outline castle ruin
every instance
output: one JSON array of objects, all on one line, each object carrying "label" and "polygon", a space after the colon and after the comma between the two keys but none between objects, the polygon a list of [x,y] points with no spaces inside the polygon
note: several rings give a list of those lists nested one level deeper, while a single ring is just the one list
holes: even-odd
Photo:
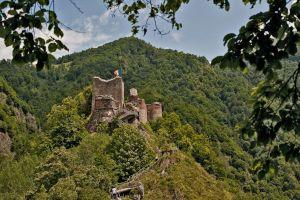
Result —
[{"label": "castle ruin", "polygon": [[109,80],[105,80],[99,77],[93,77],[92,98],[92,113],[90,122],[87,128],[91,131],[95,131],[99,123],[106,122],[110,123],[113,119],[117,118],[121,120],[126,123],[132,124],[145,123],[151,120],[155,120],[158,118],[162,117],[162,104],[159,102],[155,102],[151,104],[146,104],[144,99],[141,99],[138,95],[137,89],[133,88],[130,89],[130,93],[129,100],[125,103],[124,94],[124,83],[122,77],[117,76],[114,78]]}]

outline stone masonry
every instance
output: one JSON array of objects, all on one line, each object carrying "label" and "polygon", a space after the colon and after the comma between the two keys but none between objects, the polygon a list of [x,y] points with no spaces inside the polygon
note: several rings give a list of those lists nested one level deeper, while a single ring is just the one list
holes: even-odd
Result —
[{"label": "stone masonry", "polygon": [[124,83],[121,77],[116,77],[112,79],[108,80],[101,79],[100,77],[95,77],[93,78],[92,103],[92,110],[96,109],[95,108],[95,100],[101,96],[111,96],[114,100],[118,109],[122,108],[124,105]]},{"label": "stone masonry", "polygon": [[91,118],[87,128],[91,131],[95,131],[99,123],[104,122],[111,122],[115,118],[119,119],[126,123],[134,124],[141,123],[145,123],[151,120],[155,120],[158,118],[162,117],[162,104],[159,102],[155,102],[151,104],[146,104],[144,99],[139,98],[137,90],[138,89],[132,88],[130,90],[129,102],[125,102],[124,97],[124,83],[121,77],[117,76],[115,78],[108,80],[101,79],[100,77],[94,77],[93,81],[92,96],[92,109]]}]

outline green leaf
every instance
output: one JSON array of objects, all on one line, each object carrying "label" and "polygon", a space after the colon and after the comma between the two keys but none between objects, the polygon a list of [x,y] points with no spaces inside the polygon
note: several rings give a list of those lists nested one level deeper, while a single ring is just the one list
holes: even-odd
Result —
[{"label": "green leaf", "polygon": [[61,50],[62,49],[64,49],[68,51],[70,50],[66,47],[68,46],[66,46],[59,40],[56,40],[56,42],[58,46],[57,48]]},{"label": "green leaf", "polygon": [[49,21],[53,23],[57,22],[57,16],[55,12],[50,10],[48,12],[49,17]]},{"label": "green leaf", "polygon": [[5,8],[11,4],[11,2],[9,1],[4,1],[0,3],[0,8],[1,10]]},{"label": "green leaf", "polygon": [[7,47],[12,45],[13,44],[13,40],[12,35],[7,35],[5,38],[4,43],[5,41],[5,44]]},{"label": "green leaf", "polygon": [[245,67],[242,72],[244,73],[242,74],[248,74],[249,72],[249,68],[247,67]]},{"label": "green leaf", "polygon": [[7,29],[1,26],[0,27],[0,36],[1,38],[5,38],[9,32]]},{"label": "green leaf", "polygon": [[218,56],[211,61],[211,65],[213,65],[220,64],[222,61],[224,57],[222,56]]},{"label": "green leaf", "polygon": [[38,3],[41,5],[48,5],[49,4],[49,0],[38,0]]},{"label": "green leaf", "polygon": [[50,43],[48,47],[49,52],[51,52],[51,53],[56,51],[57,49],[57,44],[53,43]]},{"label": "green leaf", "polygon": [[15,10],[9,10],[8,13],[10,15],[16,15],[17,13],[17,11]]},{"label": "green leaf", "polygon": [[223,38],[224,46],[226,45],[228,41],[232,39],[232,38],[236,36],[237,35],[233,33],[229,33],[231,34],[228,34]]},{"label": "green leaf", "polygon": [[62,30],[57,26],[55,26],[54,29],[54,34],[59,37],[63,37],[63,35],[64,35]]}]

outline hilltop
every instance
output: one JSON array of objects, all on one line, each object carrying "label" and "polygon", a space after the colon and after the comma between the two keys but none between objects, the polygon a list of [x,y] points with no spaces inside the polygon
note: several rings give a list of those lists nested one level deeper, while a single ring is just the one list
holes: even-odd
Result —
[{"label": "hilltop", "polygon": [[[50,110],[52,105],[60,102],[65,97],[74,95],[78,93],[85,87],[90,84],[93,76],[98,75],[105,79],[111,78],[113,70],[120,67],[124,67],[124,74],[125,88],[135,87],[145,96],[146,100],[150,101],[155,98],[157,100],[169,98],[168,101],[175,100],[177,103],[171,106],[177,105],[188,101],[193,107],[197,106],[201,109],[201,113],[218,116],[220,122],[234,126],[236,122],[245,117],[245,113],[247,109],[244,105],[246,101],[245,97],[247,92],[250,87],[249,82],[245,79],[239,73],[235,73],[218,69],[212,69],[208,62],[205,58],[179,52],[172,50],[158,49],[143,41],[132,37],[117,40],[100,47],[69,55],[59,58],[50,70],[45,70],[37,73],[34,68],[27,66],[17,67],[5,62],[1,62],[0,72],[17,92],[21,98],[31,105],[35,114],[44,121],[46,115]],[[192,119],[196,122],[198,119]]]}]

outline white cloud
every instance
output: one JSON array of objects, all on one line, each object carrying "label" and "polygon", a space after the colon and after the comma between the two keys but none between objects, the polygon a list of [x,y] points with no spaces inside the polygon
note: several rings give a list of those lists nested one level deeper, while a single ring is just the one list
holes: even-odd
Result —
[{"label": "white cloud", "polygon": [[[69,51],[63,50],[58,51],[53,54],[57,57],[75,52],[78,52],[85,49],[98,46],[104,44],[120,37],[125,37],[119,34],[124,31],[122,23],[118,23],[121,18],[122,17],[118,16],[112,18],[110,11],[106,11],[99,15],[92,15],[87,17],[79,18],[75,18],[70,25],[70,27],[75,30],[70,30],[65,28],[63,29],[64,37],[60,39],[69,49]],[[0,59],[12,58],[12,48],[6,48],[3,42],[0,39]],[[42,31],[36,31],[36,37],[41,37],[47,39],[47,37],[52,36],[53,38],[53,33],[51,33],[46,29]]]},{"label": "white cloud", "polygon": [[91,32],[83,33],[76,32],[71,30],[64,30],[64,37],[62,38],[62,42],[66,45],[67,45],[70,50],[77,50],[75,49],[80,48],[80,46],[88,42],[92,39],[92,35]]},{"label": "white cloud", "polygon": [[11,59],[12,57],[12,48],[10,47],[6,47],[4,43],[3,39],[0,39],[0,59]]},{"label": "white cloud", "polygon": [[176,41],[176,42],[180,42],[183,36],[181,33],[177,32],[173,32],[169,35],[171,35],[172,39]]},{"label": "white cloud", "polygon": [[98,46],[107,42],[111,39],[111,36],[107,34],[99,32],[100,33],[95,32],[91,32],[81,33],[70,30],[64,30],[64,36],[62,40],[62,41],[69,49],[69,51],[59,51],[55,53],[55,56],[59,57],[60,56],[71,53],[80,51],[85,48],[94,47]]},{"label": "white cloud", "polygon": [[82,23],[83,23],[83,27],[85,32],[90,32],[94,31],[95,27],[98,25],[97,18],[99,18],[95,15],[92,15],[92,16],[85,18]]},{"label": "white cloud", "polygon": [[113,17],[111,16],[111,12],[112,11],[108,10],[106,11],[102,14],[100,15],[99,20],[101,25],[107,25],[109,21],[109,18]]},{"label": "white cloud", "polygon": [[[64,36],[62,40],[65,45],[69,48],[69,52],[64,51],[66,52],[64,53],[60,52],[59,55],[65,54],[68,53],[72,53],[76,51],[79,51],[86,48],[95,47],[110,41],[113,37],[114,33],[111,33],[110,29],[109,29],[112,25],[109,20],[110,15],[110,11],[106,11],[99,16],[96,15],[90,16],[81,20],[81,22],[77,21],[78,25],[77,26],[80,31],[82,30],[84,32],[78,32],[71,30],[64,30]],[[113,32],[117,33],[117,30]]]},{"label": "white cloud", "polygon": [[110,39],[111,39],[111,36],[107,34],[101,33],[100,32],[97,36],[96,34],[95,41],[101,42],[105,42]]},{"label": "white cloud", "polygon": [[71,53],[80,51],[84,49],[92,47],[96,47],[103,44],[108,42],[112,39],[112,35],[109,34],[102,31],[101,30],[94,22],[94,20],[88,19],[87,20],[84,24],[84,27],[85,25],[87,31],[85,32],[78,32],[71,30],[64,30],[64,38],[63,36],[62,41],[69,49],[69,51],[59,51],[55,53],[55,56],[59,57],[60,56]]}]

